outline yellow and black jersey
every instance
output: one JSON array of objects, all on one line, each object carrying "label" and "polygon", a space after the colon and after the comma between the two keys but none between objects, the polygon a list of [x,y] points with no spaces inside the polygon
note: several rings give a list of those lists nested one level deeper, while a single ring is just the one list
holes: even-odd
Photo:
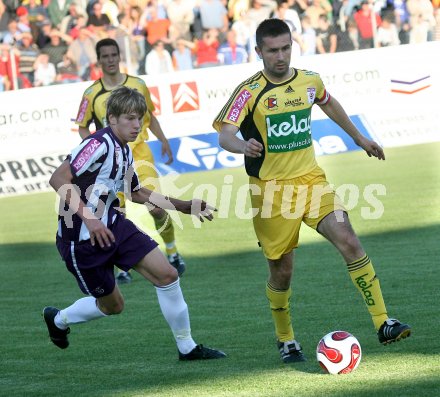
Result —
[{"label": "yellow and black jersey", "polygon": [[262,71],[243,82],[237,87],[229,100],[215,119],[213,125],[216,131],[220,132],[223,122],[238,126],[245,141],[253,138],[263,144],[264,148],[261,157],[257,158],[244,157],[247,174],[265,180],[277,179],[282,180],[291,179],[307,174],[317,166],[312,142],[311,127],[311,111],[314,104],[325,104],[330,98],[318,73],[305,70],[292,69],[292,77],[281,83],[274,83],[269,80]]},{"label": "yellow and black jersey", "polygon": [[[101,129],[107,126],[106,115],[106,102],[110,95],[112,90],[106,88],[102,79],[98,79],[89,87],[85,90],[78,112],[76,119],[76,123],[81,127],[88,127],[93,120],[97,130]],[[140,78],[134,76],[126,75],[126,79],[121,85],[136,89],[143,94],[146,100],[148,110],[145,115],[143,121],[142,131],[134,142],[129,144],[132,148],[139,143],[148,140],[148,128],[150,124],[151,113],[155,110],[148,90],[144,81]]]}]

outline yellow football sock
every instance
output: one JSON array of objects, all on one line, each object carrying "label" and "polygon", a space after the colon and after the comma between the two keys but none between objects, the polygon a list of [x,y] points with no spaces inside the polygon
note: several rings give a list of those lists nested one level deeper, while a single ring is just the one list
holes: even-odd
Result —
[{"label": "yellow football sock", "polygon": [[159,233],[164,242],[166,247],[166,251],[167,255],[171,255],[177,252],[177,248],[175,244],[175,239],[174,228],[172,220],[170,216],[166,212],[163,217],[158,219],[153,217],[156,229]]},{"label": "yellow football sock", "polygon": [[285,342],[294,340],[294,332],[291,323],[290,310],[290,306],[289,302],[291,294],[291,287],[287,290],[277,290],[268,283],[266,284],[266,295],[269,301],[272,315],[275,325],[275,330],[277,338],[280,342]]},{"label": "yellow football sock", "polygon": [[362,295],[367,306],[367,308],[372,318],[376,330],[378,330],[383,323],[388,317],[380,286],[379,280],[376,275],[372,263],[367,255],[351,263],[347,264],[348,270],[353,283]]}]

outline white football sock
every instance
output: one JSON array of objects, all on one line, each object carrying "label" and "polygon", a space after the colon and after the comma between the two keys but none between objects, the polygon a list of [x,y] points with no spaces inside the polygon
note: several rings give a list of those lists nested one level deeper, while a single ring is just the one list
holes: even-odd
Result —
[{"label": "white football sock", "polygon": [[97,306],[95,297],[90,296],[79,299],[70,306],[62,310],[55,316],[54,320],[57,327],[61,329],[65,329],[71,324],[81,323],[107,316],[97,307]]},{"label": "white football sock", "polygon": [[171,284],[163,287],[155,287],[157,294],[159,303],[162,313],[169,325],[172,331],[176,341],[178,349],[181,353],[186,354],[193,350],[196,345],[191,335],[189,314],[187,305],[185,301],[180,286],[179,278],[178,280]]}]

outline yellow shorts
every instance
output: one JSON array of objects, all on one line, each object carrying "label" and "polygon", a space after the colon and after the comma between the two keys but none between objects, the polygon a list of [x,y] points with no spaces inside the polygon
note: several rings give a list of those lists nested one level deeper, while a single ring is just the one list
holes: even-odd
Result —
[{"label": "yellow shorts", "polygon": [[[138,144],[133,147],[130,146],[133,154],[134,162],[134,166],[141,186],[154,191],[159,192],[161,191],[160,186],[158,173],[154,164],[154,158],[151,150],[147,143],[143,142]],[[121,208],[125,207],[125,200],[124,196],[122,192],[118,192],[117,196],[118,196],[120,203]]]},{"label": "yellow shorts", "polygon": [[276,181],[278,180],[264,181],[254,177],[250,177],[251,200],[252,206],[257,213],[253,218],[254,228],[258,239],[263,249],[264,255],[269,259],[275,260],[288,253],[298,246],[299,233],[302,221],[315,230],[320,221],[326,216],[336,210],[345,210],[342,202],[328,183],[321,167],[316,167],[313,171],[303,176],[288,180]]}]

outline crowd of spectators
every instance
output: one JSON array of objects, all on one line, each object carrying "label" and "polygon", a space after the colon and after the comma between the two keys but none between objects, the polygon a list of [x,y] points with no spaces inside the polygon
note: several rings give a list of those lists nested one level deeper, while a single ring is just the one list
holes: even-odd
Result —
[{"label": "crowd of spectators", "polygon": [[254,37],[256,26],[264,19],[274,17],[282,19],[290,26],[294,40],[294,56],[300,56],[440,40],[440,0],[207,0],[0,0],[0,91],[95,79],[100,75],[94,48],[96,42],[105,37],[112,37],[120,44],[122,61],[126,71],[135,74],[156,74],[174,71],[251,62],[255,60]]}]

